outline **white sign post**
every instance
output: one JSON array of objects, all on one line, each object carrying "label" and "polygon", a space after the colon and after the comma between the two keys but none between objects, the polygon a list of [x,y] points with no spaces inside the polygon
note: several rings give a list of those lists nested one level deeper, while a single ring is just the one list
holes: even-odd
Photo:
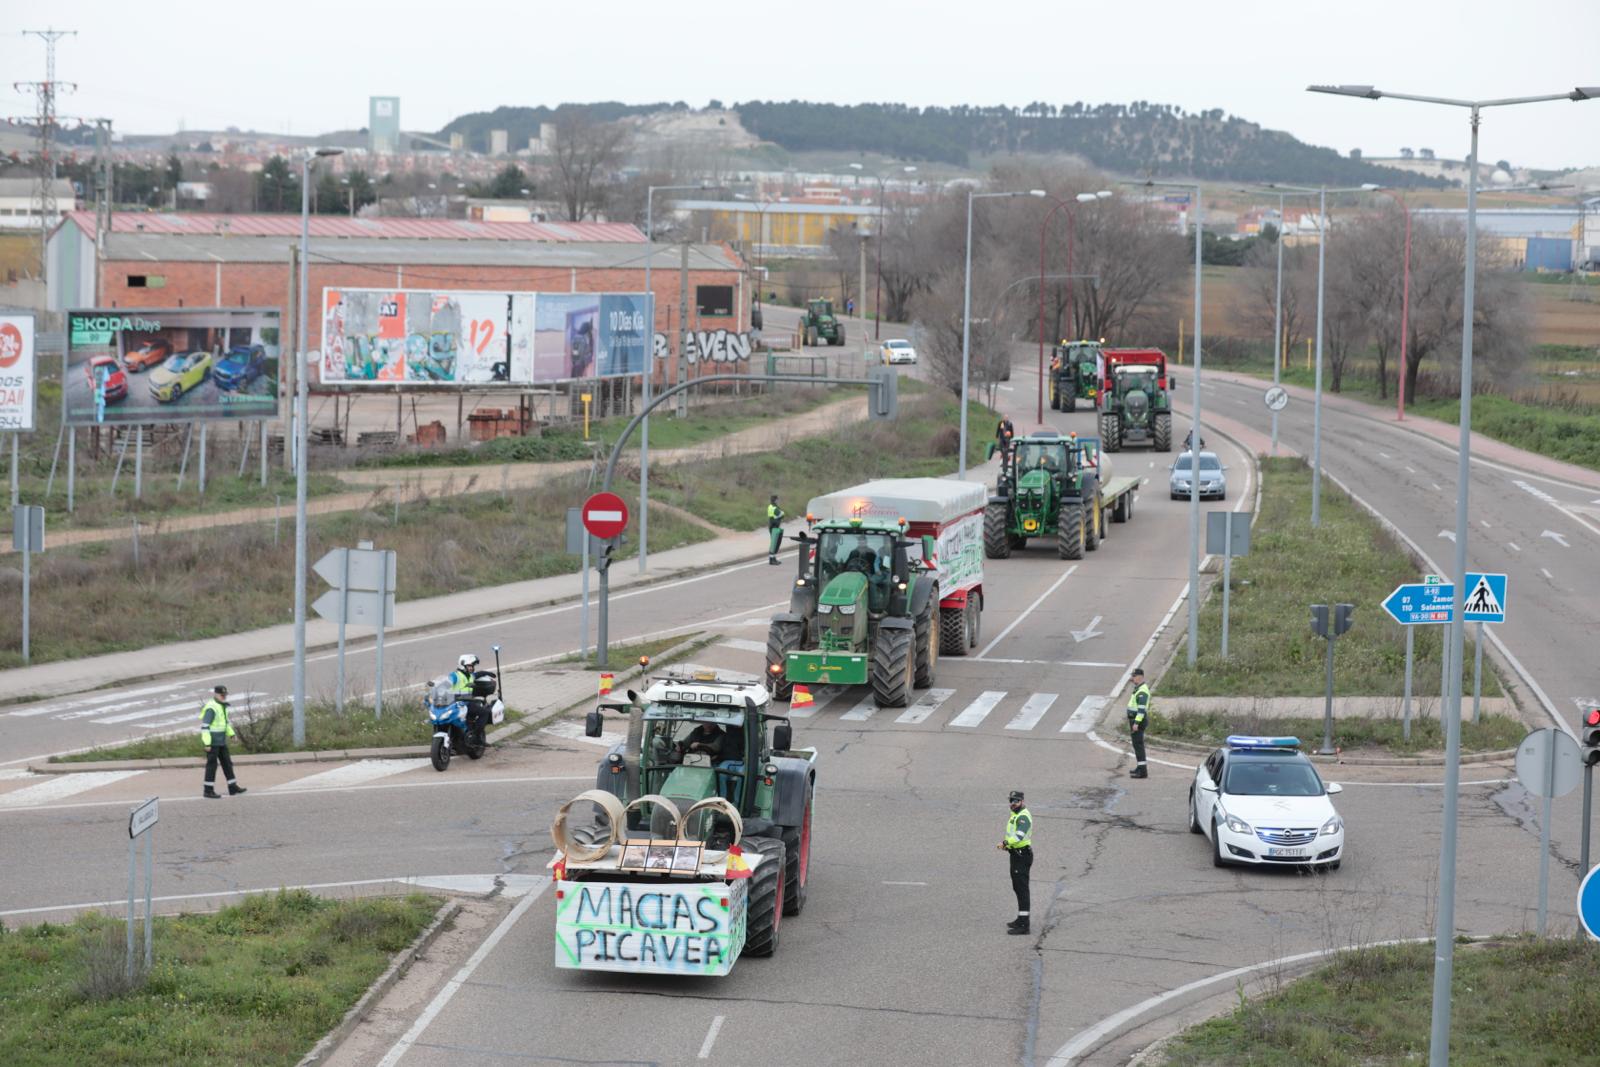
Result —
[{"label": "white sign post", "polygon": [[375,716],[381,717],[384,629],[394,624],[394,592],[397,564],[394,550],[375,550],[371,542],[362,541],[356,549],[334,548],[314,564],[313,571],[333,588],[319,596],[311,606],[318,615],[338,625],[338,681],[336,708],[342,714],[345,694],[345,628],[347,623],[373,626],[377,629]]},{"label": "white sign post", "polygon": [[150,832],[159,820],[158,798],[151,798],[132,811],[129,820],[129,863],[127,925],[126,974],[130,981],[134,976],[135,891],[137,860],[137,841],[140,836],[145,836],[145,864],[146,870],[144,920],[144,968],[147,973],[152,965],[153,836]]},{"label": "white sign post", "polygon": [[1578,744],[1570,735],[1561,730],[1548,728],[1529,732],[1519,745],[1515,759],[1515,768],[1518,781],[1531,793],[1544,798],[1541,831],[1537,936],[1545,936],[1548,898],[1548,874],[1552,799],[1570,792],[1578,783],[1581,769],[1581,756]]},{"label": "white sign post", "polygon": [[21,596],[22,652],[24,665],[30,665],[31,565],[31,555],[44,549],[44,508],[37,506],[27,506],[15,505],[13,509],[13,549],[22,555],[22,591]]}]

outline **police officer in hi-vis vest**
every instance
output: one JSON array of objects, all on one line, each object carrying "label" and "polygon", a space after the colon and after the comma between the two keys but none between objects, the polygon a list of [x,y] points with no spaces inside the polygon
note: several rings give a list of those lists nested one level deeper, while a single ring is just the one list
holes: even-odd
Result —
[{"label": "police officer in hi-vis vest", "polygon": [[203,796],[207,798],[221,798],[214,788],[217,767],[220,762],[231,795],[243,794],[247,790],[237,783],[228,747],[228,739],[236,734],[229,720],[229,711],[226,699],[228,692],[226,685],[216,685],[213,691],[213,697],[203,705],[200,738],[207,751]]},{"label": "police officer in hi-vis vest", "polygon": [[1139,779],[1148,778],[1146,751],[1146,731],[1151,698],[1151,692],[1141,668],[1134,668],[1129,681],[1133,687],[1126,710],[1132,744],[1136,761],[1135,769],[1130,773],[1130,777]]},{"label": "police officer in hi-vis vest", "polygon": [[766,513],[769,536],[769,564],[778,565],[777,553],[781,544],[783,533],[781,524],[785,514],[778,504],[778,496],[774,493],[770,498]]},{"label": "police officer in hi-vis vest", "polygon": [[1017,917],[1006,926],[1008,934],[1021,935],[1030,933],[1030,899],[1029,880],[1033,858],[1031,846],[1032,818],[1025,805],[1023,792],[1014,790],[1009,793],[1010,815],[1007,822],[1004,839],[997,847],[1008,854],[1010,876],[1018,907]]}]

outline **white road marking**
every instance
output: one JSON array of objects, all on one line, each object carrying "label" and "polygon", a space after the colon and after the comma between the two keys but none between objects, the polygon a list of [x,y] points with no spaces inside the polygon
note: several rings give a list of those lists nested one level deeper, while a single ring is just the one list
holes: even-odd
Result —
[{"label": "white road marking", "polygon": [[272,787],[268,791],[280,791],[288,787],[303,789],[334,788],[352,786],[429,766],[431,759],[423,757],[406,759],[366,759],[313,774],[295,781]]},{"label": "white road marking", "polygon": [[1011,730],[1031,730],[1036,726],[1058,698],[1058,693],[1032,693],[1017,714],[1004,728]]},{"label": "white road marking", "polygon": [[955,690],[934,688],[927,691],[913,704],[897,717],[895,722],[901,724],[916,724],[924,721],[954,694]]},{"label": "white road marking", "polygon": [[107,785],[144,773],[143,771],[94,771],[51,776],[50,780],[0,795],[0,808],[20,808],[55,802],[102,786]]},{"label": "white road marking", "polygon": [[1437,492],[1442,491],[1442,487],[1438,483],[1434,482],[1430,483],[1433,490]]},{"label": "white road marking", "polygon": [[1514,551],[1521,552],[1522,550],[1518,544],[1514,542],[1508,542],[1508,546]]},{"label": "white road marking", "polygon": [[569,721],[558,721],[541,729],[539,732],[568,740],[572,740],[609,748],[625,740],[625,735],[605,732],[596,738],[586,736],[582,725]]},{"label": "white road marking", "polygon": [[7,780],[22,779],[36,777],[33,772],[25,768],[0,770],[0,780]]},{"label": "white road marking", "polygon": [[1388,459],[1393,458],[1387,453],[1382,451],[1378,451],[1377,455],[1383,458]]},{"label": "white road marking", "polygon": [[725,1016],[717,1015],[712,1021],[698,1055],[698,1059],[704,1060],[709,1058],[712,1048],[725,1020]]},{"label": "white road marking", "polygon": [[725,638],[717,644],[722,647],[749,652],[765,653],[767,647],[765,643],[752,640],[737,638]]},{"label": "white road marking", "polygon": [[981,660],[1036,609],[1069,577],[1078,569],[1078,564],[1074,564],[1064,572],[1023,612],[997,635],[979,654],[976,658]]},{"label": "white road marking", "polygon": [[891,886],[926,886],[930,883],[923,881],[885,881],[880,884]]},{"label": "white road marking", "polygon": [[198,718],[192,710],[184,715],[152,722],[141,722],[137,724],[140,728],[149,729],[158,729],[188,723],[197,723]]},{"label": "white road marking", "polygon": [[1558,532],[1546,529],[1540,534],[1541,538],[1553,540],[1559,545],[1564,548],[1569,548],[1570,544],[1564,536]]},{"label": "white road marking", "polygon": [[412,1025],[379,1062],[378,1067],[393,1067],[472,976],[474,972],[549,886],[550,882],[547,878],[540,887],[523,898],[490,934],[455,975],[425,1008]]},{"label": "white road marking", "polygon": [[1038,665],[1107,668],[1122,668],[1127,666],[1127,663],[1103,661],[1052,660],[991,657],[984,660],[985,663],[1019,665]]},{"label": "white road marking", "polygon": [[153,694],[170,692],[175,689],[195,687],[196,683],[186,682],[133,690],[119,691],[82,699],[55,703],[9,712],[9,715],[19,717],[31,717],[70,709],[103,704],[118,700],[126,701],[130,698],[147,696]]},{"label": "white road marking", "polygon": [[[199,728],[200,714],[198,704],[205,703],[190,700],[177,704],[172,704],[139,711],[117,714],[91,720],[94,724],[115,724],[149,718],[160,715],[169,715],[173,712],[193,708],[194,712],[193,718]],[[98,714],[97,711],[89,714]]]},{"label": "white road marking", "polygon": [[841,717],[842,721],[865,721],[869,719],[879,710],[875,702],[875,698],[869,695]]},{"label": "white road marking", "polygon": [[1060,731],[1064,733],[1087,733],[1093,729],[1110,698],[1100,695],[1090,695],[1083,698]]},{"label": "white road marking", "polygon": [[1493,526],[1486,520],[1479,520],[1481,526],[1487,529]]},{"label": "white road marking", "polygon": [[1070,631],[1076,644],[1104,634],[1096,629],[1103,617],[1096,614],[1085,629]]},{"label": "white road marking", "polygon": [[952,727],[972,728],[980,725],[1006,695],[1006,691],[982,691],[967,707],[947,724]]},{"label": "white road marking", "polygon": [[1408,472],[1414,474],[1418,472],[1413,467],[1409,466],[1405,466],[1405,470]]},{"label": "white road marking", "polygon": [[1447,539],[1453,542],[1456,540],[1456,535],[1454,531],[1444,530],[1440,530],[1437,538]]},{"label": "white road marking", "polygon": [[1541,567],[1541,573],[1548,579],[1553,580],[1553,576],[1547,568]]}]

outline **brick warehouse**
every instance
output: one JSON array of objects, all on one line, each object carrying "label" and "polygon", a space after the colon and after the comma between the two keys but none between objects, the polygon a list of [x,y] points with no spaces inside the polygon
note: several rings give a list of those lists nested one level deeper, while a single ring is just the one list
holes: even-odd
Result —
[{"label": "brick warehouse", "polygon": [[[651,284],[656,296],[656,329],[669,337],[670,356],[658,365],[657,382],[675,380],[682,258],[682,245],[647,245],[636,226],[611,223],[483,223],[457,220],[315,216],[310,221],[310,297],[315,307],[323,287],[566,292],[644,290],[645,255],[653,255]],[[290,215],[116,214],[109,233],[99,235],[92,212],[72,212],[50,236],[49,309],[243,306],[284,308],[285,337],[293,337],[295,293],[292,262],[299,244],[299,217]],[[690,329],[744,332],[750,329],[744,262],[733,250],[719,244],[695,244],[689,248],[688,297]],[[319,348],[320,315],[308,322],[308,347]],[[724,296],[732,289],[731,309]]]}]

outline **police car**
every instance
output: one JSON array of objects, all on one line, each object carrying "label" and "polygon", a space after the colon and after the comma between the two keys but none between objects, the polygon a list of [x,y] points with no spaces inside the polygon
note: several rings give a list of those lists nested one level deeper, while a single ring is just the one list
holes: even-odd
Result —
[{"label": "police car", "polygon": [[1214,751],[1197,770],[1189,794],[1189,831],[1210,838],[1214,866],[1291,864],[1338,870],[1344,854],[1344,823],[1328,797],[1342,791],[1337,783],[1324,783],[1294,737],[1234,736],[1227,737],[1225,746]]}]

